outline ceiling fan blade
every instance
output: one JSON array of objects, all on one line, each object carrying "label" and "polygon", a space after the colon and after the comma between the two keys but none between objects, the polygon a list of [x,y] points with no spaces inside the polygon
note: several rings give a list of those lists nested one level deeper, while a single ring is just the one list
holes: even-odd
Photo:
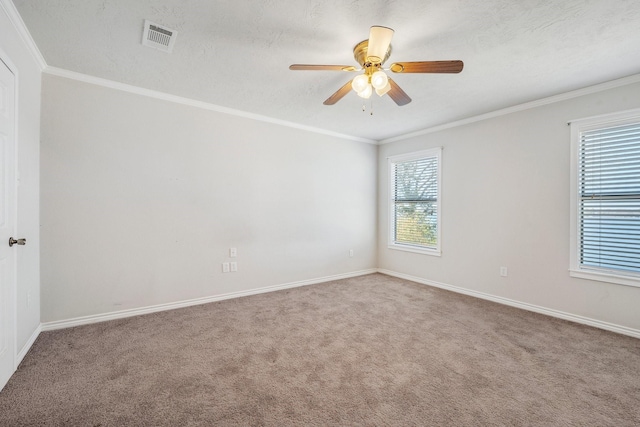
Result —
[{"label": "ceiling fan blade", "polygon": [[388,94],[398,106],[402,106],[407,104],[411,102],[411,98],[389,77],[388,81],[391,87],[391,88],[388,92]]},{"label": "ceiling fan blade", "polygon": [[298,64],[294,64],[289,66],[289,70],[316,70],[339,71],[355,71],[358,69],[354,66],[338,65],[320,65]]},{"label": "ceiling fan blade", "polygon": [[391,71],[397,73],[458,73],[462,71],[464,65],[462,60],[452,60],[450,61],[429,61],[407,62],[403,62],[393,63],[390,68]]},{"label": "ceiling fan blade", "polygon": [[327,99],[322,103],[325,105],[333,105],[343,98],[346,94],[350,92],[352,80],[350,80]]},{"label": "ceiling fan blade", "polygon": [[367,60],[376,63],[382,63],[385,57],[395,30],[390,28],[379,26],[371,26],[368,42],[367,53]]}]

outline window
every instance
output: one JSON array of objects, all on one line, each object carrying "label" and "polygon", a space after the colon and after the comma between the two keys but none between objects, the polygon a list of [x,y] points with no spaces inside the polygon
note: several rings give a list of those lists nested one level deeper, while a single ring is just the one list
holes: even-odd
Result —
[{"label": "window", "polygon": [[572,132],[572,203],[571,276],[640,287],[640,109],[629,112],[571,122]]},{"label": "window", "polygon": [[390,184],[390,221],[389,248],[436,255],[440,255],[440,219],[441,215],[440,202],[440,184],[441,148],[429,150],[389,158]]}]

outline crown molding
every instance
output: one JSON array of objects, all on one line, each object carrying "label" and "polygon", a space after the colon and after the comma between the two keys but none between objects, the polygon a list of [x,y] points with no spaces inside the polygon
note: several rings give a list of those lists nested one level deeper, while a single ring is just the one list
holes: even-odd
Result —
[{"label": "crown molding", "polygon": [[15,6],[11,0],[0,0],[0,8],[4,10],[5,13],[14,27],[33,58],[41,70],[44,70],[47,66],[46,62],[42,54],[38,48]]},{"label": "crown molding", "polygon": [[390,143],[403,140],[469,124],[513,113],[563,101],[623,86],[640,82],[640,74],[637,74],[591,86],[552,96],[506,108],[475,116],[440,125],[393,137],[384,139],[379,141],[379,145]]},{"label": "crown molding", "polygon": [[148,97],[217,112],[264,122],[315,133],[322,134],[348,140],[373,144],[377,144],[376,140],[369,139],[335,132],[319,128],[309,126],[261,115],[242,111],[188,98],[173,95],[166,93],[148,89],[142,88],[136,86],[88,75],[54,67],[47,66],[42,72],[52,75],[66,78],[113,89]]}]

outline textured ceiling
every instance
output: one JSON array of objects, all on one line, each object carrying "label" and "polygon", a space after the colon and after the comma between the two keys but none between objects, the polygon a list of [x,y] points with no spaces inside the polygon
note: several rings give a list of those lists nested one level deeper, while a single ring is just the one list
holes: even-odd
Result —
[{"label": "textured ceiling", "polygon": [[[640,1],[636,0],[374,0],[370,1],[322,0],[12,0],[48,65],[247,112],[354,136],[380,140],[634,74],[640,73]],[[332,107],[321,103],[355,74],[326,71],[289,71],[291,63],[356,65],[351,51],[355,44],[367,38],[371,24],[394,27],[393,52],[387,65],[395,61],[441,60],[460,59],[466,64],[461,74],[405,74],[392,76],[414,101],[400,108],[388,97],[373,96],[373,115],[362,111],[362,100],[352,92]],[[141,45],[144,18],[178,31],[177,41],[171,55]]]}]

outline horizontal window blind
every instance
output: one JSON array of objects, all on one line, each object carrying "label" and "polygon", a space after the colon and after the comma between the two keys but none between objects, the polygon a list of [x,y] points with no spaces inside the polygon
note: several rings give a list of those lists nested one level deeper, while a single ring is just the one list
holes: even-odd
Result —
[{"label": "horizontal window blind", "polygon": [[636,123],[580,132],[579,151],[579,178],[580,264],[585,267],[636,273],[640,273],[640,123]]},{"label": "horizontal window blind", "polygon": [[438,157],[427,157],[395,164],[393,196],[394,210],[394,239],[395,243],[405,244],[426,247],[433,247],[437,246],[438,206]]}]

